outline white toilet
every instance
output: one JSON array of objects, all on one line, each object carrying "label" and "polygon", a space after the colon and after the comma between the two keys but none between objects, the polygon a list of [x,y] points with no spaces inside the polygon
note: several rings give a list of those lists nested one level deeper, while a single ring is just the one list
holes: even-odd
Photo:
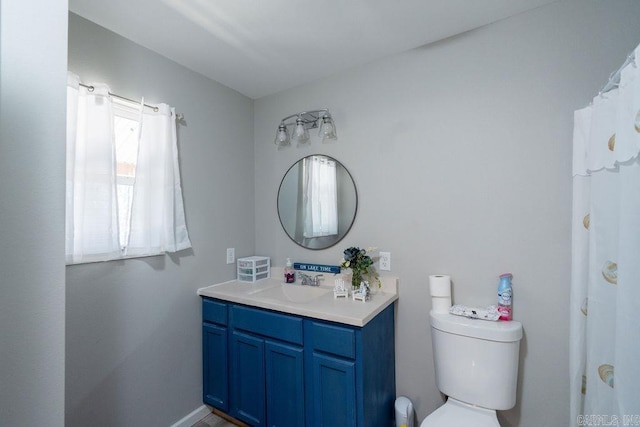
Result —
[{"label": "white toilet", "polygon": [[473,319],[431,311],[430,316],[435,367],[436,384],[439,390],[448,397],[446,403],[424,419],[420,427],[499,427],[495,410],[506,410],[515,406],[520,342],[522,335],[522,323],[515,321],[500,321],[496,322]]}]

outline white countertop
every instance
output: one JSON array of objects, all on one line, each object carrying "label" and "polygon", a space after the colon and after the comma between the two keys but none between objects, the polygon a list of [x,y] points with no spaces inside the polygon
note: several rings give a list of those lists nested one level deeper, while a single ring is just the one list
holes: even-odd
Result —
[{"label": "white countertop", "polygon": [[[262,279],[253,283],[241,282],[233,280],[198,289],[197,294],[204,297],[209,297],[242,304],[308,317],[326,320],[361,327],[392,303],[398,299],[397,285],[399,280],[395,277],[380,277],[382,287],[373,290],[370,300],[365,302],[355,301],[351,298],[334,298],[332,280],[328,283],[317,287],[301,286],[298,281],[294,284],[283,284],[282,280],[272,279]],[[301,292],[311,292],[319,296],[312,299],[305,297],[298,297],[298,293],[296,288],[304,288]],[[287,301],[289,294],[292,298]]]}]

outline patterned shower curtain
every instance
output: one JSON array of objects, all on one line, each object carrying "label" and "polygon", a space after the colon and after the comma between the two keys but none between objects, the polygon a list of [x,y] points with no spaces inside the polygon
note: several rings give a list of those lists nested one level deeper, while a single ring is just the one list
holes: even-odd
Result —
[{"label": "patterned shower curtain", "polygon": [[574,113],[572,275],[570,315],[570,358],[571,426],[586,425],[640,426],[640,164],[638,156],[640,149],[640,46],[634,51],[637,63],[633,60],[621,70],[619,87],[597,96],[591,105]]}]

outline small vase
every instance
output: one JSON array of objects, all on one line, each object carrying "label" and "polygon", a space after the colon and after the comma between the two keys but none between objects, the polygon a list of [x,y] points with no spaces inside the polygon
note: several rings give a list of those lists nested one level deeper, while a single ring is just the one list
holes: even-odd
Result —
[{"label": "small vase", "polygon": [[352,277],[352,289],[355,290],[359,289],[361,285],[362,280],[362,276],[359,274],[355,272],[353,272]]}]

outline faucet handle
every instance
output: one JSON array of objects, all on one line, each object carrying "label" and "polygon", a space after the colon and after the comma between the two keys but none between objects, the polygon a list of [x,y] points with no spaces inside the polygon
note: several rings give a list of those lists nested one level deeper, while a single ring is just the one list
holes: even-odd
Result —
[{"label": "faucet handle", "polygon": [[308,283],[312,280],[310,275],[308,275],[302,272],[298,272],[298,277],[300,281],[300,284],[304,286],[305,285],[310,284]]},{"label": "faucet handle", "polygon": [[307,274],[300,272],[298,272],[298,276],[301,282],[301,285],[304,285],[319,286],[319,280],[323,279],[323,275],[321,274],[315,275]]}]

